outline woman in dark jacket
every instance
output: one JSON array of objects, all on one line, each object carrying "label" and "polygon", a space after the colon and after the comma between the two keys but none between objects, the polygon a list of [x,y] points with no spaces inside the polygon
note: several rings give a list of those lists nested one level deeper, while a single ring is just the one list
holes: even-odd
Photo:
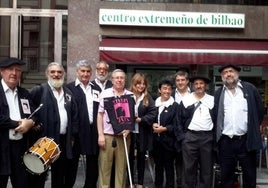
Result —
[{"label": "woman in dark jacket", "polygon": [[[153,99],[152,99],[147,90],[148,84],[147,80],[144,74],[140,73],[136,73],[132,78],[130,90],[134,93],[136,100],[135,110],[136,112],[136,117],[135,132],[134,130],[131,137],[130,156],[132,174],[133,176],[134,168],[135,153],[137,153],[137,167],[138,177],[137,188],[141,188],[143,184],[144,177],[145,163],[145,156],[147,151],[152,151],[153,143],[153,138],[152,123],[156,116],[156,110]],[[136,150],[138,152],[135,152],[135,148]]]},{"label": "woman in dark jacket", "polygon": [[[174,172],[175,142],[174,130],[178,123],[178,116],[177,114],[179,110],[179,106],[171,95],[172,91],[172,83],[168,80],[164,80],[159,83],[158,90],[161,96],[156,99],[155,104],[157,108],[158,113],[153,124],[154,138],[154,144],[153,155],[155,163],[155,184],[156,188],[160,188],[164,187],[169,188],[174,188]],[[165,173],[166,184],[167,185],[163,186],[164,178]]]}]

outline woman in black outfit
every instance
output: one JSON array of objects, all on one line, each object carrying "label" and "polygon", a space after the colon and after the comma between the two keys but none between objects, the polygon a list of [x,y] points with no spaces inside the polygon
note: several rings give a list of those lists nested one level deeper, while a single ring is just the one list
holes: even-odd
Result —
[{"label": "woman in black outfit", "polygon": [[131,173],[133,177],[135,154],[137,158],[137,167],[138,177],[137,188],[142,188],[143,184],[144,177],[145,163],[145,159],[146,151],[152,151],[153,141],[153,136],[152,123],[156,116],[156,109],[154,103],[154,101],[149,94],[147,90],[148,84],[147,80],[144,74],[140,73],[136,73],[132,78],[130,90],[133,92],[136,98],[136,103],[135,107],[136,117],[135,131],[133,131],[131,138],[130,154]]}]

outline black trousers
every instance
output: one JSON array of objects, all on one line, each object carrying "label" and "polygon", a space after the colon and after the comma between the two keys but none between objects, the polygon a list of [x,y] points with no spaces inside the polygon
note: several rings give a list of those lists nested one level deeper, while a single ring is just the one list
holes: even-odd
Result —
[{"label": "black trousers", "polygon": [[221,187],[224,188],[228,188],[233,187],[235,179],[235,169],[237,165],[237,161],[238,162],[242,169],[243,177],[243,188],[255,188],[256,186],[256,164],[257,166],[256,157],[256,151],[247,152],[246,141],[246,135],[240,138],[231,138],[227,136],[223,135],[220,140],[219,147],[220,156],[221,178]]},{"label": "black trousers", "polygon": [[8,179],[10,176],[11,183],[13,188],[22,188],[29,187],[28,177],[29,179],[29,174],[26,170],[26,168],[23,164],[22,157],[24,153],[27,149],[25,149],[25,144],[23,140],[13,141],[10,140],[10,156],[11,170],[11,174],[9,175],[0,175],[0,188],[5,188],[7,187]]},{"label": "black trousers", "polygon": [[176,176],[176,180],[177,188],[182,188],[183,174],[183,163],[182,152],[176,152],[175,161],[175,166]]},{"label": "black trousers", "polygon": [[[154,141],[153,158],[154,158],[155,166],[155,187],[158,188],[164,188],[162,187],[169,188],[174,188],[174,164],[175,152],[167,149],[158,141]],[[164,173],[165,175],[166,183],[164,187]]]},{"label": "black trousers", "polygon": [[[134,176],[135,172],[134,173],[135,165],[135,158],[137,162],[137,166],[138,180],[137,184],[142,185],[143,185],[144,180],[145,162],[145,156],[146,152],[141,151],[140,148],[140,143],[139,134],[133,133],[131,135],[131,141],[129,155],[129,161],[131,170],[132,180],[134,180]],[[135,157],[135,150],[137,151]],[[134,182],[133,183],[134,185]]]},{"label": "black trousers", "polygon": [[213,154],[212,150],[213,144],[213,131],[190,131],[190,130],[185,133],[185,138],[182,144],[183,159],[184,175],[185,179],[183,188],[197,188],[195,187],[204,188],[210,188],[212,185],[213,160]]},{"label": "black trousers", "polygon": [[[86,168],[85,176],[85,180],[83,188],[95,188],[97,187],[98,175],[98,154],[94,154],[90,155],[86,155],[86,163],[85,170]],[[81,154],[80,144],[79,137],[76,137],[75,140],[73,148],[73,159],[69,160],[70,165],[72,170],[69,173],[70,180],[68,180],[68,182],[72,188],[75,184],[79,162],[79,161]]]}]

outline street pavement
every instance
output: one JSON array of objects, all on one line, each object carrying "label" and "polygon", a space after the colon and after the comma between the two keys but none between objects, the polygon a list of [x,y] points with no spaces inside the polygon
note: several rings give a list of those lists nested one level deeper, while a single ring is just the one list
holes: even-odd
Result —
[{"label": "street pavement", "polygon": [[[268,188],[268,168],[265,166],[267,165],[262,165],[262,167],[257,169],[257,187],[255,188]],[[144,187],[145,188],[154,188],[153,179],[153,164],[151,160],[147,160],[145,172]],[[74,188],[82,188],[84,184],[85,175],[84,166],[84,159],[83,161],[81,157],[79,164],[79,165],[76,182]],[[51,181],[50,176],[49,176],[46,182],[45,187],[46,188],[51,188]],[[12,188],[10,181],[7,188]],[[135,177],[133,181],[134,183],[135,181]],[[133,176],[136,177],[136,174]],[[129,187],[128,185],[127,188]]]},{"label": "street pavement", "polygon": [[[262,167],[257,169],[257,187],[255,188],[268,188],[268,169],[267,167],[263,165]],[[154,188],[153,173],[153,164],[151,160],[147,160],[146,164],[145,175],[144,184],[144,188]],[[76,184],[75,184],[74,188],[82,188],[84,183],[84,163],[82,159],[82,157],[79,164],[79,168],[77,176]],[[46,188],[50,188],[50,185],[51,183],[49,178],[48,181],[46,183]],[[136,175],[135,173],[133,182],[135,182],[136,178],[135,179]],[[127,188],[129,187],[128,185]]]}]

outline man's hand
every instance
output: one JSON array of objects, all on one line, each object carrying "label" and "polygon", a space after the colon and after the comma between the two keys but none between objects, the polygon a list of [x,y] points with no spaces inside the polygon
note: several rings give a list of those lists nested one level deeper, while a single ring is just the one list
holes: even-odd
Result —
[{"label": "man's hand", "polygon": [[161,133],[167,131],[167,128],[160,125],[156,123],[153,124],[153,129],[154,133]]},{"label": "man's hand", "polygon": [[106,142],[105,141],[105,136],[103,135],[99,135],[98,140],[98,144],[101,149],[105,149]]},{"label": "man's hand", "polygon": [[15,131],[23,134],[29,131],[34,125],[34,121],[31,119],[21,119],[18,121],[19,125],[15,130]]},{"label": "man's hand", "polygon": [[130,132],[130,130],[124,130],[121,132],[124,137],[127,138],[127,137]]}]

